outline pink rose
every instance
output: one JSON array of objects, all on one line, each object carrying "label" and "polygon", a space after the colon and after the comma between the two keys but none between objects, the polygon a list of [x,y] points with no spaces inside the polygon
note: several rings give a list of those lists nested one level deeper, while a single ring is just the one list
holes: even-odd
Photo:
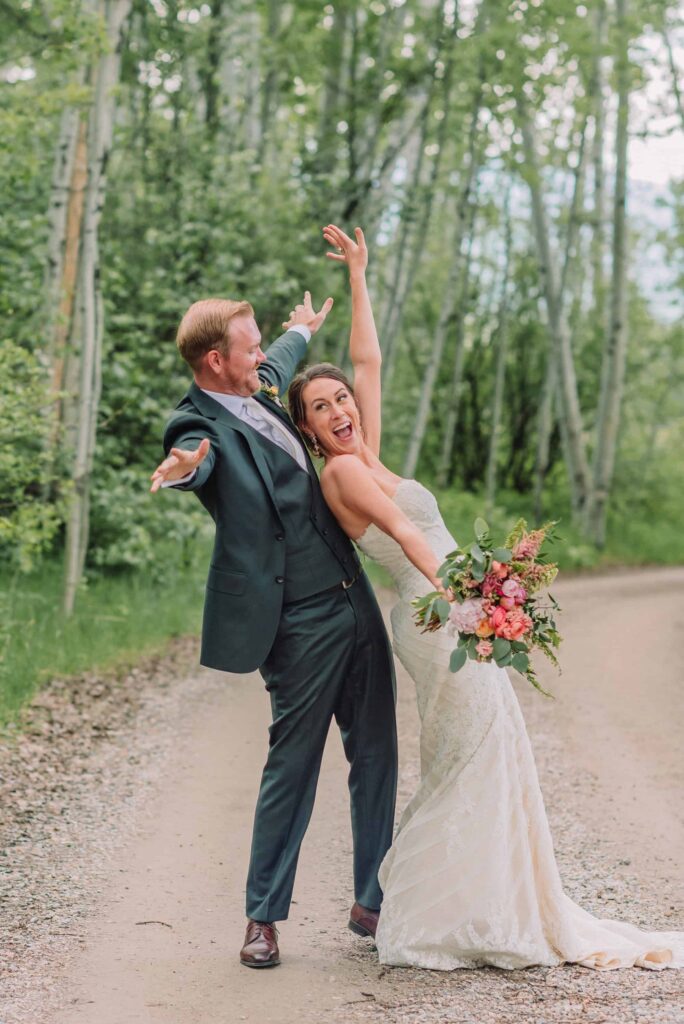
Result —
[{"label": "pink rose", "polygon": [[491,656],[493,652],[493,644],[489,640],[481,639],[476,646],[476,651],[480,658],[487,658]]},{"label": "pink rose", "polygon": [[499,580],[505,580],[509,573],[509,569],[507,565],[493,560],[492,563],[492,571]]},{"label": "pink rose", "polygon": [[490,616],[489,621],[492,628],[497,636],[502,636],[501,630],[506,623],[506,610],[499,606],[495,608]]},{"label": "pink rose", "polygon": [[511,597],[502,596],[500,600],[500,606],[508,610],[512,610],[515,606],[515,600]]},{"label": "pink rose", "polygon": [[532,625],[532,620],[519,608],[515,608],[507,613],[506,620],[500,627],[499,635],[510,641],[517,640],[531,629]]},{"label": "pink rose", "polygon": [[497,577],[494,573],[491,572],[486,574],[485,578],[481,585],[481,592],[484,597],[488,597],[499,592],[499,581]]},{"label": "pink rose", "polygon": [[[526,599],[527,595],[525,588],[515,578],[509,578],[501,584],[501,591],[507,601],[511,601],[503,606],[511,610],[514,604],[523,604]],[[500,603],[504,604],[503,599]]]}]

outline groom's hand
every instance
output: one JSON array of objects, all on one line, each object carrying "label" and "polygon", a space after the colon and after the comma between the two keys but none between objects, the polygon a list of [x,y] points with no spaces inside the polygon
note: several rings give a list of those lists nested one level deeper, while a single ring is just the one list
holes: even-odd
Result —
[{"label": "groom's hand", "polygon": [[326,299],[321,308],[317,313],[313,307],[310,292],[306,290],[303,303],[298,304],[290,313],[288,320],[282,324],[283,328],[288,329],[295,325],[302,325],[307,327],[313,336],[322,325],[333,306],[334,301],[330,296]]},{"label": "groom's hand", "polygon": [[204,438],[196,450],[190,451],[177,448],[171,448],[169,455],[157,468],[151,476],[152,484],[150,488],[151,493],[156,492],[164,482],[173,482],[181,479],[190,473],[199,466],[209,452],[210,442],[208,438]]}]

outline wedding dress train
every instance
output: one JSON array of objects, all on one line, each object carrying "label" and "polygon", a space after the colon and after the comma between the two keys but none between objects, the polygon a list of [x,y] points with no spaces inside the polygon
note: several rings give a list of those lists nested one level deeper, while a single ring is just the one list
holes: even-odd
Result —
[{"label": "wedding dress train", "polygon": [[[422,635],[413,620],[411,599],[430,590],[426,581],[391,538],[371,524],[357,543],[363,552],[390,571],[401,599],[391,612],[394,651],[415,682],[420,720],[421,784],[401,817],[397,836],[379,871],[384,898],[376,940],[381,963],[445,970],[491,965],[508,969],[573,962],[595,969],[684,967],[684,932],[643,932],[630,924],[594,918],[563,893],[532,752],[519,705],[505,669],[470,661],[455,675],[447,667],[455,640],[441,631]],[[434,496],[415,480],[402,480],[393,498],[406,515],[424,532],[437,556],[443,557],[457,546],[444,525]]]}]

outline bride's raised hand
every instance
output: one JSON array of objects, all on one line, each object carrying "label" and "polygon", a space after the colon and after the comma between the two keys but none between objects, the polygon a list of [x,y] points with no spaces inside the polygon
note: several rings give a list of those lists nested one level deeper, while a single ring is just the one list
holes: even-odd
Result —
[{"label": "bride's raised hand", "polygon": [[326,256],[334,261],[345,263],[349,266],[350,275],[357,273],[364,273],[368,263],[368,252],[363,231],[359,226],[354,229],[355,241],[337,226],[330,224],[323,228],[323,235],[326,241],[338,251],[334,252],[327,252]]}]

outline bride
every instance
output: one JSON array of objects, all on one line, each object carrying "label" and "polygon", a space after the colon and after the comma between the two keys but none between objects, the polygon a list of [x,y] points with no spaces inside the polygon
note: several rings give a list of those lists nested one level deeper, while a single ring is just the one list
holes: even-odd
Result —
[{"label": "bride", "polygon": [[379,457],[381,425],[380,351],[365,279],[367,252],[362,230],[355,229],[356,242],[332,224],[322,231],[327,242],[337,250],[326,255],[348,266],[352,294],[351,359],[354,370],[354,388],[340,370],[329,364],[310,365],[291,382],[289,393],[291,415],[314,452],[325,459],[320,481],[325,497],[339,523],[362,551],[390,571],[400,597],[391,614],[395,653],[415,682],[420,720],[421,783],[401,817],[396,838],[378,874],[385,896],[375,938],[381,963],[447,970],[491,965],[509,969],[574,962],[595,969],[684,967],[684,933],[649,933],[626,923],[594,918],[563,893],[533,757],[521,712],[505,669],[469,660],[457,675],[447,669],[454,641],[441,632],[421,634],[412,617],[411,599],[441,586],[436,570],[456,544],[443,522],[434,496],[417,481],[402,479],[385,467]]}]

